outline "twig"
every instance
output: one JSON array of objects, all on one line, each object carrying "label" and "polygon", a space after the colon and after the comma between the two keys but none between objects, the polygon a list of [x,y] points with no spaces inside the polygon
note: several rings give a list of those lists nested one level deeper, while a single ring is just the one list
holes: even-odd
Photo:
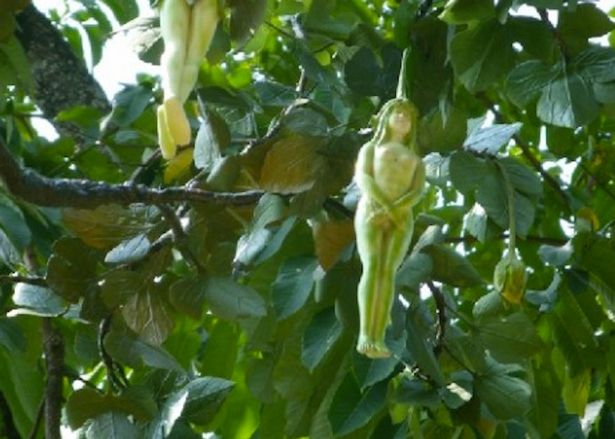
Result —
[{"label": "twig", "polygon": [[120,390],[124,388],[128,385],[128,381],[121,366],[115,363],[115,362],[105,349],[104,342],[105,337],[109,333],[111,325],[112,313],[100,321],[98,337],[97,341],[99,353],[106,369],[109,382],[114,390]]},{"label": "twig", "polygon": [[120,184],[111,184],[78,179],[52,179],[42,176],[34,171],[22,168],[12,156],[4,144],[0,140],[0,174],[12,194],[39,206],[58,207],[93,208],[106,204],[120,204],[125,205],[133,203],[154,204],[160,204],[185,201],[237,205],[248,205],[256,203],[264,193],[256,190],[235,193],[231,192],[215,192],[195,188],[173,187],[160,189],[148,187],[144,185]]},{"label": "twig", "polygon": [[189,248],[187,244],[187,236],[180,220],[173,209],[165,205],[157,205],[167,223],[171,226],[175,244],[185,259],[189,260],[199,272],[205,272],[205,269],[198,259]]},{"label": "twig", "polygon": [[427,284],[434,298],[436,309],[437,320],[438,322],[436,334],[436,345],[434,349],[437,355],[440,352],[443,346],[446,329],[447,322],[446,307],[446,302],[441,290],[430,280]]}]

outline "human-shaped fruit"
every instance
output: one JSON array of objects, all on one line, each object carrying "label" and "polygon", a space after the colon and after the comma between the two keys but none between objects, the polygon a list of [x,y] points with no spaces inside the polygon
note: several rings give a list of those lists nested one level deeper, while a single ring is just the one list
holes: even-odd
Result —
[{"label": "human-shaped fruit", "polygon": [[215,32],[220,12],[218,0],[163,0],[160,9],[160,27],[165,49],[161,58],[162,89],[164,93],[163,104],[159,106],[157,115],[159,143],[163,157],[169,159],[175,156],[177,145],[189,144],[191,140],[190,125],[183,106],[198,78],[199,66],[209,47]]},{"label": "human-shaped fruit", "polygon": [[390,314],[395,295],[394,284],[395,274],[409,247],[412,237],[414,225],[412,208],[421,198],[425,180],[425,167],[416,150],[417,110],[407,99],[397,98],[386,103],[378,115],[378,123],[373,138],[361,147],[355,169],[355,179],[361,191],[354,222],[359,256],[362,262],[363,270],[358,289],[358,298],[360,321],[360,331],[356,351],[372,358],[388,357],[390,353],[385,343],[385,332],[390,320]]}]

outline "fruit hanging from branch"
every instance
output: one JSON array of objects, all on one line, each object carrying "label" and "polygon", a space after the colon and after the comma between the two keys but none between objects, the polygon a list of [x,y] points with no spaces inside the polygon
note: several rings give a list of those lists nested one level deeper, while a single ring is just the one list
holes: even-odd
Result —
[{"label": "fruit hanging from branch", "polygon": [[414,222],[412,208],[421,198],[425,180],[425,168],[422,160],[415,151],[417,123],[417,109],[406,98],[396,98],[386,103],[378,115],[378,124],[373,138],[361,148],[355,168],[355,179],[361,191],[361,195],[355,217],[355,230],[359,255],[363,265],[363,271],[358,289],[358,299],[360,319],[360,332],[356,351],[372,358],[388,357],[390,353],[385,343],[385,332],[390,320],[390,314],[395,295],[394,282],[396,272],[409,248],[413,233]]},{"label": "fruit hanging from branch", "polygon": [[211,43],[219,19],[220,9],[217,0],[164,0],[160,7],[160,27],[165,49],[161,58],[162,87],[164,94],[163,103],[158,109],[158,136],[163,157],[167,159],[174,157],[177,146],[190,143],[191,139],[190,125],[183,107],[198,78],[199,66]]}]

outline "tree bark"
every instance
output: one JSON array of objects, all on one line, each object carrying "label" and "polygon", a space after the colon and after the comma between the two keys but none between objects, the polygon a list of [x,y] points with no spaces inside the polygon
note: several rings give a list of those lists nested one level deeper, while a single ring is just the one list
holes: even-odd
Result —
[{"label": "tree bark", "polygon": [[87,70],[82,60],[77,57],[58,29],[40,12],[32,4],[16,15],[18,26],[15,35],[24,48],[30,64],[34,81],[34,98],[36,103],[48,120],[53,124],[60,135],[73,137],[79,145],[89,142],[82,130],[74,124],[65,122],[58,122],[53,119],[62,111],[78,105],[95,107],[105,113],[111,110],[111,106],[104,92],[98,83]]}]

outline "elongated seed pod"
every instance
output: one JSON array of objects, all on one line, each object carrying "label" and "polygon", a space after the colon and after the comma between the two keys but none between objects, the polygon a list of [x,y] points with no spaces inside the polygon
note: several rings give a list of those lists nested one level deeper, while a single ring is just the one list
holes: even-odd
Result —
[{"label": "elongated seed pod", "polygon": [[206,54],[214,35],[219,17],[218,0],[197,0],[193,7],[192,5],[189,38],[187,42],[186,54],[182,73],[180,93],[179,96],[183,102],[187,99],[197,80],[200,64]]},{"label": "elongated seed pod", "polygon": [[178,97],[172,97],[163,101],[163,105],[166,123],[169,131],[173,139],[177,145],[185,145],[190,143],[191,139],[191,131],[188,119],[184,110],[183,106]]},{"label": "elongated seed pod", "polygon": [[189,38],[191,15],[191,9],[186,0],[163,0],[160,12],[160,27],[161,33],[164,43],[164,50],[161,60],[161,65],[162,87],[165,95],[165,99],[175,96],[180,96],[183,72],[187,51],[187,45]]},{"label": "elongated seed pod", "polygon": [[157,110],[158,138],[159,144],[163,158],[170,159],[174,157],[176,152],[176,144],[169,131],[167,121],[166,123],[165,111],[164,106],[160,105]]}]

